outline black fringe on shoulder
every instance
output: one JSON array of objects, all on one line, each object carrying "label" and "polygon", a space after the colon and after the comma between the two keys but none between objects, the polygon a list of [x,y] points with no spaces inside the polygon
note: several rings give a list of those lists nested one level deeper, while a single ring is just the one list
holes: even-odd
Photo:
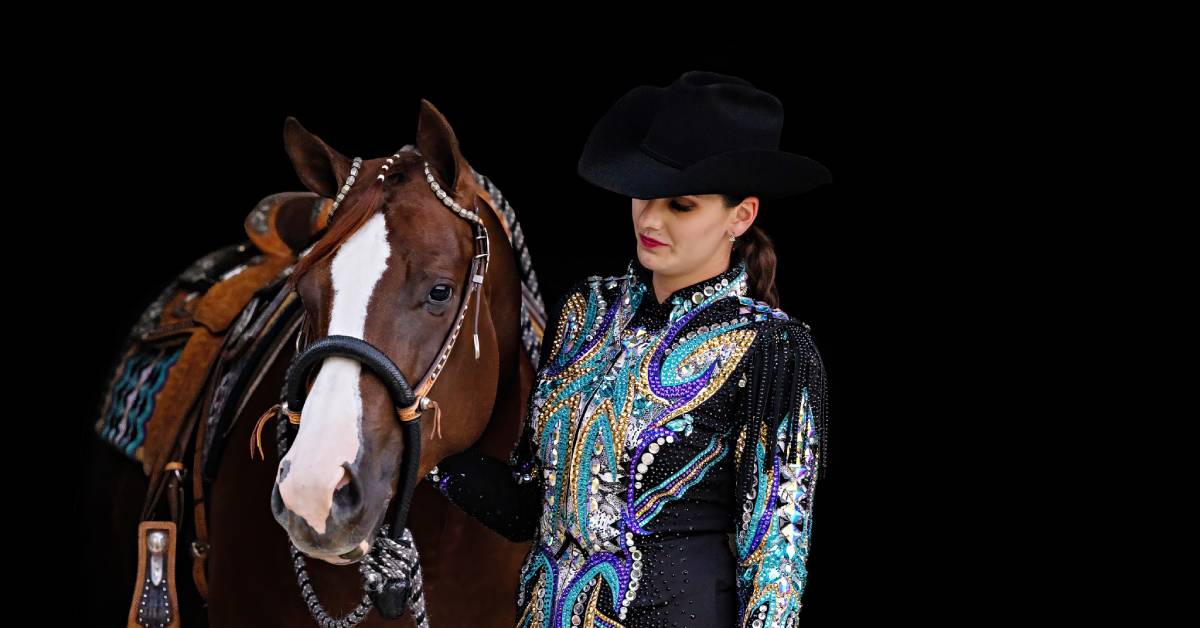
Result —
[{"label": "black fringe on shoulder", "polygon": [[808,399],[818,434],[817,458],[818,462],[817,478],[826,477],[829,459],[828,438],[828,399],[825,368],[810,331],[799,320],[785,320],[776,322],[761,333],[763,337],[756,339],[758,346],[749,359],[747,376],[748,382],[743,401],[743,408],[751,429],[747,435],[748,439],[757,438],[759,429],[765,423],[770,444],[774,442],[782,419],[786,414],[790,420],[784,452],[789,460],[796,453],[802,416],[803,389],[808,388]]}]

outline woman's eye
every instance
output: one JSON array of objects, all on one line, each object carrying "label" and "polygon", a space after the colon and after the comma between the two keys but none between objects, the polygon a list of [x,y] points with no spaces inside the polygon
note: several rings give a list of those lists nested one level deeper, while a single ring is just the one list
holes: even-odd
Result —
[{"label": "woman's eye", "polygon": [[438,284],[428,293],[431,301],[439,304],[448,302],[454,293],[452,287],[447,284]]},{"label": "woman's eye", "polygon": [[670,206],[678,211],[690,211],[692,207],[685,205],[681,204],[673,200],[670,202]]}]

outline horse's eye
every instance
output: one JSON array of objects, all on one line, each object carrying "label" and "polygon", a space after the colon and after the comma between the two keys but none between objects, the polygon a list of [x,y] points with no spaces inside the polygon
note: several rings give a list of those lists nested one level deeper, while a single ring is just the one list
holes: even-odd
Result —
[{"label": "horse's eye", "polygon": [[453,295],[453,287],[447,284],[438,284],[430,291],[429,296],[432,302],[440,304],[448,302]]}]

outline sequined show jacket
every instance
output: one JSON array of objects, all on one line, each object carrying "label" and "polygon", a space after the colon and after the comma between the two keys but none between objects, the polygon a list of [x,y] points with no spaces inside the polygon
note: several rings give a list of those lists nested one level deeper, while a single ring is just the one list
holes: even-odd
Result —
[{"label": "sequined show jacket", "polygon": [[808,325],[746,295],[746,266],[740,259],[722,274],[677,290],[660,304],[653,294],[652,273],[633,258],[624,275],[589,277],[576,283],[549,312],[538,371],[521,437],[506,463],[471,450],[448,457],[427,477],[458,506],[511,540],[533,542],[521,570],[517,608],[518,626],[707,627],[797,625],[806,581],[816,480],[821,474],[827,422],[824,366]]}]

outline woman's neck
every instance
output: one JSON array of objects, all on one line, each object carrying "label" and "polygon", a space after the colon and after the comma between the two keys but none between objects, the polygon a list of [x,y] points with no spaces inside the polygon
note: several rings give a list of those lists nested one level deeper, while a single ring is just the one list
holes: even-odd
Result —
[{"label": "woman's neck", "polygon": [[[731,263],[729,257],[718,255],[708,264],[686,275],[665,276],[658,271],[654,271],[652,281],[654,289],[656,302],[662,304],[664,300],[678,290],[716,276],[728,270]],[[667,295],[661,300],[658,295]]]}]

